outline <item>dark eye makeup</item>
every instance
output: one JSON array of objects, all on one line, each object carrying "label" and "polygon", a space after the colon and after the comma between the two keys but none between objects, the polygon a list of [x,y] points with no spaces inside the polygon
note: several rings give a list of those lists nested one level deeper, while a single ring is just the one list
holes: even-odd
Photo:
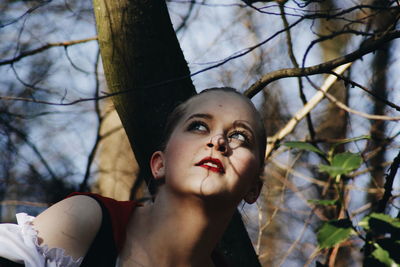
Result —
[{"label": "dark eye makeup", "polygon": [[[243,129],[237,128],[235,128],[227,133],[227,138],[230,143],[233,142],[240,143],[240,145],[249,146],[252,144],[252,139],[253,141],[252,135],[247,131]],[[210,132],[210,128],[208,124],[204,121],[200,120],[194,120],[190,122],[186,128],[187,131],[190,132],[201,133],[201,134]]]},{"label": "dark eye makeup", "polygon": [[234,141],[232,140],[238,141],[244,144],[249,145],[251,144],[251,139],[252,141],[250,134],[244,130],[238,129],[236,129],[229,133],[228,137],[230,141]]},{"label": "dark eye makeup", "polygon": [[193,120],[195,121],[190,122],[187,128],[187,131],[206,132],[210,131],[209,130],[209,126],[203,121],[197,120]]}]

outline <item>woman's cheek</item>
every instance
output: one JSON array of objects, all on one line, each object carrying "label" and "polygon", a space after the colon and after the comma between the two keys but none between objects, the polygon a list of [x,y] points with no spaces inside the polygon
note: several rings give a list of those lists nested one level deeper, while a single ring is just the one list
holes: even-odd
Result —
[{"label": "woman's cheek", "polygon": [[245,180],[241,182],[249,181],[253,181],[253,180],[258,172],[257,171],[259,167],[257,163],[257,159],[253,153],[247,152],[248,153],[243,153],[243,156],[239,157],[237,160],[239,168],[237,169],[240,169],[239,174],[240,178]]}]

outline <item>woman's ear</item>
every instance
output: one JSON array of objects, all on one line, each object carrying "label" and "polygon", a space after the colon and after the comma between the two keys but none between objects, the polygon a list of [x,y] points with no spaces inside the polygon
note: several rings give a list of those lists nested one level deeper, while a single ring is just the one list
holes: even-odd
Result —
[{"label": "woman's ear", "polygon": [[249,204],[253,204],[258,198],[260,194],[263,184],[262,180],[261,179],[257,179],[257,181],[255,181],[253,185],[245,196],[244,198],[245,202]]},{"label": "woman's ear", "polygon": [[162,151],[157,151],[153,153],[153,154],[150,161],[150,165],[153,177],[156,179],[159,179],[164,178],[165,174],[164,154]]}]

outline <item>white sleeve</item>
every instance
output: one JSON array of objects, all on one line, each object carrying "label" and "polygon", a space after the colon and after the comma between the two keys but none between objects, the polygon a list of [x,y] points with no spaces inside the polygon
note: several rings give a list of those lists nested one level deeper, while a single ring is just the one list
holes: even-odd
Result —
[{"label": "white sleeve", "polygon": [[75,261],[72,257],[64,254],[64,250],[60,248],[52,248],[50,249],[46,246],[41,246],[38,244],[37,231],[32,226],[32,222],[35,217],[30,216],[25,213],[19,213],[16,215],[18,224],[0,224],[0,257],[2,257],[18,263],[23,263],[27,267],[39,267],[43,266],[54,267],[78,267],[84,258],[80,258]]}]

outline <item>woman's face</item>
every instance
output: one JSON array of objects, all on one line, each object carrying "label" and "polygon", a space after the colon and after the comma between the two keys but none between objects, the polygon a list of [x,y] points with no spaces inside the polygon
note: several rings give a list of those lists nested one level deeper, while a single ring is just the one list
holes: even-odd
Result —
[{"label": "woman's face", "polygon": [[215,197],[237,203],[245,197],[248,192],[258,185],[260,170],[260,141],[257,135],[257,123],[254,108],[242,97],[233,93],[220,91],[205,93],[189,100],[185,114],[180,120],[171,135],[164,152],[157,152],[153,157],[152,161],[162,162],[157,172],[153,172],[157,178],[165,178],[165,190],[169,190],[175,194],[183,196],[194,195],[204,198],[211,198]]}]

